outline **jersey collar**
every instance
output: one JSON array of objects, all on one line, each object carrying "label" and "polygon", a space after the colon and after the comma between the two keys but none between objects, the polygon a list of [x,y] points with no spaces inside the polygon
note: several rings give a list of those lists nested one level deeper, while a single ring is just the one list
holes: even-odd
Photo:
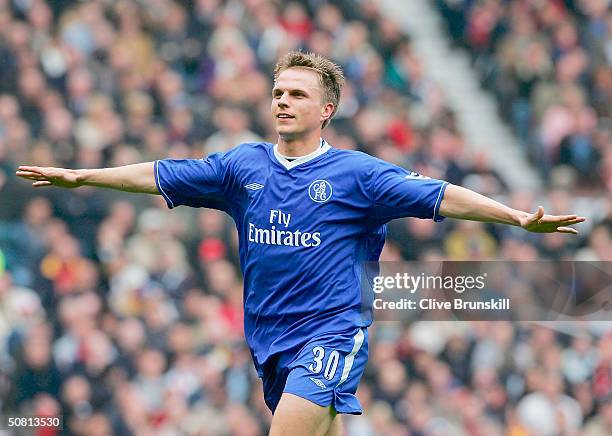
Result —
[{"label": "jersey collar", "polygon": [[282,165],[288,170],[307,162],[323,154],[328,151],[331,147],[326,141],[321,138],[320,141],[320,147],[316,150],[308,155],[302,156],[290,161],[284,156],[278,152],[278,144],[275,144],[273,148],[274,155],[278,162]]}]

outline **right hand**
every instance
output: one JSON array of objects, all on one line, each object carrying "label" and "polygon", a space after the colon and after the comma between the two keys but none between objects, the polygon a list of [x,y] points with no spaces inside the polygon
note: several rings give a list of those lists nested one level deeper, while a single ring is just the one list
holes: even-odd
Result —
[{"label": "right hand", "polygon": [[78,170],[50,167],[28,166],[19,166],[16,172],[16,176],[29,180],[33,180],[32,186],[36,188],[48,186],[56,186],[66,188],[75,188],[81,186],[82,184],[78,179]]}]

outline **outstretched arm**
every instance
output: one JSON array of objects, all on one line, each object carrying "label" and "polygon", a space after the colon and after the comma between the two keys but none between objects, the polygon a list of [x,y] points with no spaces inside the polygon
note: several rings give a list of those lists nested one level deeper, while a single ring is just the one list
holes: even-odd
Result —
[{"label": "outstretched arm", "polygon": [[551,233],[555,232],[577,234],[577,230],[569,226],[585,221],[585,218],[574,215],[563,215],[559,216],[544,214],[544,209],[540,206],[534,214],[513,209],[489,198],[468,189],[454,185],[447,185],[439,211],[440,215],[451,218],[506,224],[519,226],[531,232],[544,233]]},{"label": "outstretched arm", "polygon": [[50,167],[28,166],[20,166],[16,172],[17,176],[33,181],[32,186],[36,187],[55,186],[67,188],[75,188],[81,186],[91,186],[107,188],[130,192],[140,193],[159,194],[155,181],[154,162],[142,163],[112,168],[96,169],[69,169]]}]

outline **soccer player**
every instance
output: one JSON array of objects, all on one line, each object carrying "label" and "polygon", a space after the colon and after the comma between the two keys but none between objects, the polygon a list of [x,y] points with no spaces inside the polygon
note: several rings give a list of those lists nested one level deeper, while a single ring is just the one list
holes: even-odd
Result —
[{"label": "soccer player", "polygon": [[340,67],[321,56],[291,51],[275,67],[270,111],[278,133],[278,143],[243,143],[227,152],[213,154],[203,159],[165,160],[105,169],[72,169],[20,166],[16,175],[33,181],[33,187],[56,186],[72,188],[84,185],[118,189],[124,191],[162,195],[170,209],[180,205],[215,208],[227,212],[234,220],[238,229],[240,261],[244,277],[244,316],[245,334],[257,371],[263,382],[265,401],[274,414],[270,435],[340,435],[341,423],[337,414],[360,414],[362,410],[355,394],[367,360],[369,311],[362,311],[360,278],[363,261],[377,261],[384,243],[386,223],[394,218],[415,217],[439,221],[446,217],[516,225],[533,232],[578,233],[571,225],[585,220],[575,215],[553,216],[545,214],[541,206],[534,214],[515,210],[467,189],[422,176],[363,153],[336,149],[321,139],[321,133],[336,112],[344,79]]}]

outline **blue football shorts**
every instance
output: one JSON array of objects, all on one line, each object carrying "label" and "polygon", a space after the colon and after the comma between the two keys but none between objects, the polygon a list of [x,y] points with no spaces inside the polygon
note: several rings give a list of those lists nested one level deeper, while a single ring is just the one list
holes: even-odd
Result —
[{"label": "blue football shorts", "polygon": [[343,333],[332,333],[315,337],[295,353],[295,351],[282,352],[270,357],[258,371],[263,381],[264,399],[270,410],[274,413],[283,392],[291,393],[324,407],[333,406],[337,413],[352,414],[362,414],[361,406],[355,395],[356,391],[365,368],[368,356],[368,333],[366,328],[359,328]]}]

